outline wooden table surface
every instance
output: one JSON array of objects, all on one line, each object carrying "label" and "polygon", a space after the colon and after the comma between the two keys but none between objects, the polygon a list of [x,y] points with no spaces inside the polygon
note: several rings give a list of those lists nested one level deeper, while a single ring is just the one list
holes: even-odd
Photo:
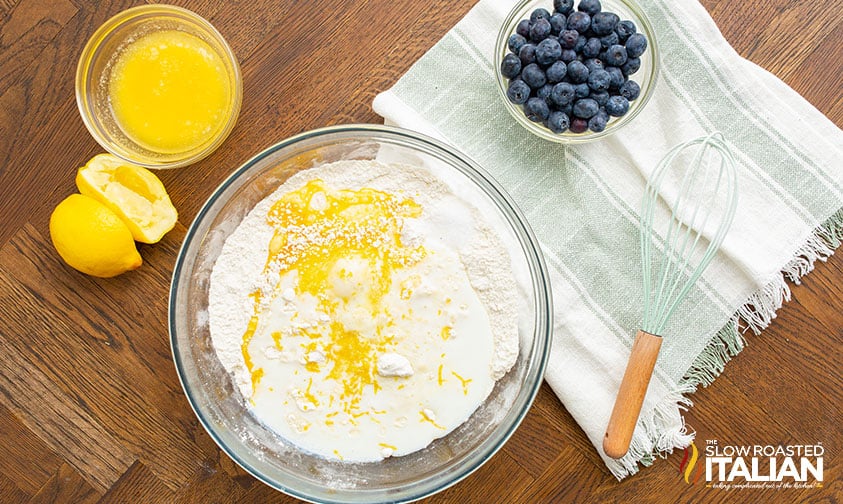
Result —
[{"label": "wooden table surface", "polygon": [[[143,268],[108,281],[87,277],[63,265],[50,244],[47,222],[53,207],[74,190],[75,169],[101,149],[86,131],[75,105],[73,82],[78,55],[95,27],[136,1],[0,0],[0,329],[0,502],[294,502],[248,475],[219,450],[195,418],[182,391],[172,363],[166,323],[169,279],[185,230],[208,195],[227,174],[258,150],[293,134],[329,124],[380,121],[370,107],[374,95],[390,86],[471,8],[472,0],[380,0],[339,2],[215,1],[178,1],[211,21],[227,38],[241,62],[246,87],[242,113],[233,134],[214,155],[191,167],[159,173],[180,213],[179,224],[158,245],[141,247]],[[581,430],[545,384],[517,433],[492,460],[463,482],[429,500],[433,502],[759,502],[839,502],[842,494],[841,343],[843,339],[843,259],[839,254],[810,273],[763,336],[748,336],[748,346],[713,385],[696,393],[686,420],[701,447],[707,438],[735,444],[822,443],[826,449],[823,489],[723,491],[685,483],[678,474],[681,449],[620,484],[609,474]],[[839,0],[796,2],[789,0],[703,0],[727,38],[740,53],[779,76],[840,126],[843,122],[843,16]]]}]

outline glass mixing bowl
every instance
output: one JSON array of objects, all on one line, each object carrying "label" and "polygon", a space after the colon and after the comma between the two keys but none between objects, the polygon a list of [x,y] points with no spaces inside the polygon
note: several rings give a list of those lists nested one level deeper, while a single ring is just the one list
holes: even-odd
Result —
[{"label": "glass mixing bowl", "polygon": [[[622,20],[630,20],[634,22],[638,31],[646,36],[648,43],[647,50],[640,56],[641,68],[630,76],[630,80],[636,81],[640,87],[640,96],[631,102],[628,111],[622,117],[611,117],[605,129],[599,133],[589,130],[582,133],[574,133],[569,130],[559,133],[555,133],[541,123],[530,121],[526,116],[521,105],[513,104],[506,96],[509,80],[501,74],[500,63],[508,52],[508,39],[516,31],[516,27],[522,19],[529,19],[532,12],[537,8],[544,8],[553,13],[553,0],[521,0],[514,6],[501,26],[496,42],[494,66],[500,98],[509,112],[517,122],[532,133],[544,139],[554,142],[572,144],[588,142],[609,136],[629,124],[647,104],[654,90],[659,70],[659,49],[653,28],[644,11],[635,0],[600,0],[603,11],[616,13]],[[579,3],[579,0],[575,0],[574,10]]]},{"label": "glass mixing bowl", "polygon": [[[237,121],[242,101],[242,79],[239,65],[233,52],[223,37],[208,21],[189,10],[175,6],[152,4],[126,9],[103,23],[90,38],[82,52],[77,68],[75,87],[77,105],[84,123],[94,138],[105,150],[129,162],[156,169],[181,167],[197,162],[215,151],[229,135]],[[226,115],[218,127],[209,133],[200,144],[180,151],[157,151],[134,140],[125,133],[114,116],[109,95],[109,82],[118,57],[131,43],[149,33],[173,30],[193,35],[207,44],[217,55],[224,66],[224,72],[227,78],[230,96]]]},{"label": "glass mixing bowl", "polygon": [[[169,329],[175,365],[188,399],[203,426],[224,452],[256,478],[283,492],[301,499],[322,502],[405,502],[423,498],[460,481],[487,461],[506,441],[527,413],[541,382],[549,350],[552,322],[549,278],[537,242],[523,216],[499,185],[473,162],[442,143],[403,129],[369,125],[350,125],[321,129],[301,134],[274,145],[247,161],[214,191],[189,228],[174,269],[169,304]],[[421,451],[372,463],[349,463],[325,459],[297,448],[257,421],[215,354],[210,337],[207,312],[210,274],[224,242],[249,211],[293,174],[302,169],[348,159],[367,160],[376,159],[425,167],[441,175],[455,193],[470,200],[485,216],[507,246],[519,286],[519,355],[512,369],[496,385],[491,394],[467,422]]]}]

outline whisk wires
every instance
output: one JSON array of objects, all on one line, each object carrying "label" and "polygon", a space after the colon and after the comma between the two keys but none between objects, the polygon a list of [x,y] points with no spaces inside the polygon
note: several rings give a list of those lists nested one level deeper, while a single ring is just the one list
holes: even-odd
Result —
[{"label": "whisk wires", "polygon": [[[737,189],[734,159],[721,134],[718,132],[677,145],[666,154],[654,171],[646,189],[641,213],[640,240],[643,273],[644,303],[642,329],[652,334],[660,335],[671,316],[717,253],[731,225],[737,205]],[[680,173],[678,191],[670,210],[670,215],[664,235],[661,254],[658,249],[659,236],[653,226],[662,187],[670,173]],[[686,166],[679,166],[677,161],[687,150],[699,146]],[[716,226],[710,239],[703,235],[712,226]]]}]

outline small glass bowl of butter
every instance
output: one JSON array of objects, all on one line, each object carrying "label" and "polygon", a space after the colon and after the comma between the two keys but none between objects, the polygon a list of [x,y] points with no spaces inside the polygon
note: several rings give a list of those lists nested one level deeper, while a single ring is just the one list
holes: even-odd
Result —
[{"label": "small glass bowl of butter", "polygon": [[84,123],[97,142],[109,152],[128,161],[151,168],[173,168],[192,164],[211,154],[227,137],[236,123],[242,100],[242,77],[237,59],[220,33],[205,19],[186,9],[167,5],[144,5],[122,11],[104,23],[91,37],[82,52],[76,73],[76,100]]}]

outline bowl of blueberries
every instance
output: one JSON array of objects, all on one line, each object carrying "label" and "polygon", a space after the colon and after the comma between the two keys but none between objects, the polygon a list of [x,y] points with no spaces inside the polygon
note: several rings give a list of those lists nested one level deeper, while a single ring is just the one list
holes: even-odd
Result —
[{"label": "bowl of blueberries", "polygon": [[642,10],[633,0],[521,0],[509,13],[499,32],[495,50],[498,86],[503,102],[516,121],[533,133],[547,140],[563,143],[583,143],[608,136],[632,121],[644,107],[652,94],[658,74],[658,49],[651,24]]}]

